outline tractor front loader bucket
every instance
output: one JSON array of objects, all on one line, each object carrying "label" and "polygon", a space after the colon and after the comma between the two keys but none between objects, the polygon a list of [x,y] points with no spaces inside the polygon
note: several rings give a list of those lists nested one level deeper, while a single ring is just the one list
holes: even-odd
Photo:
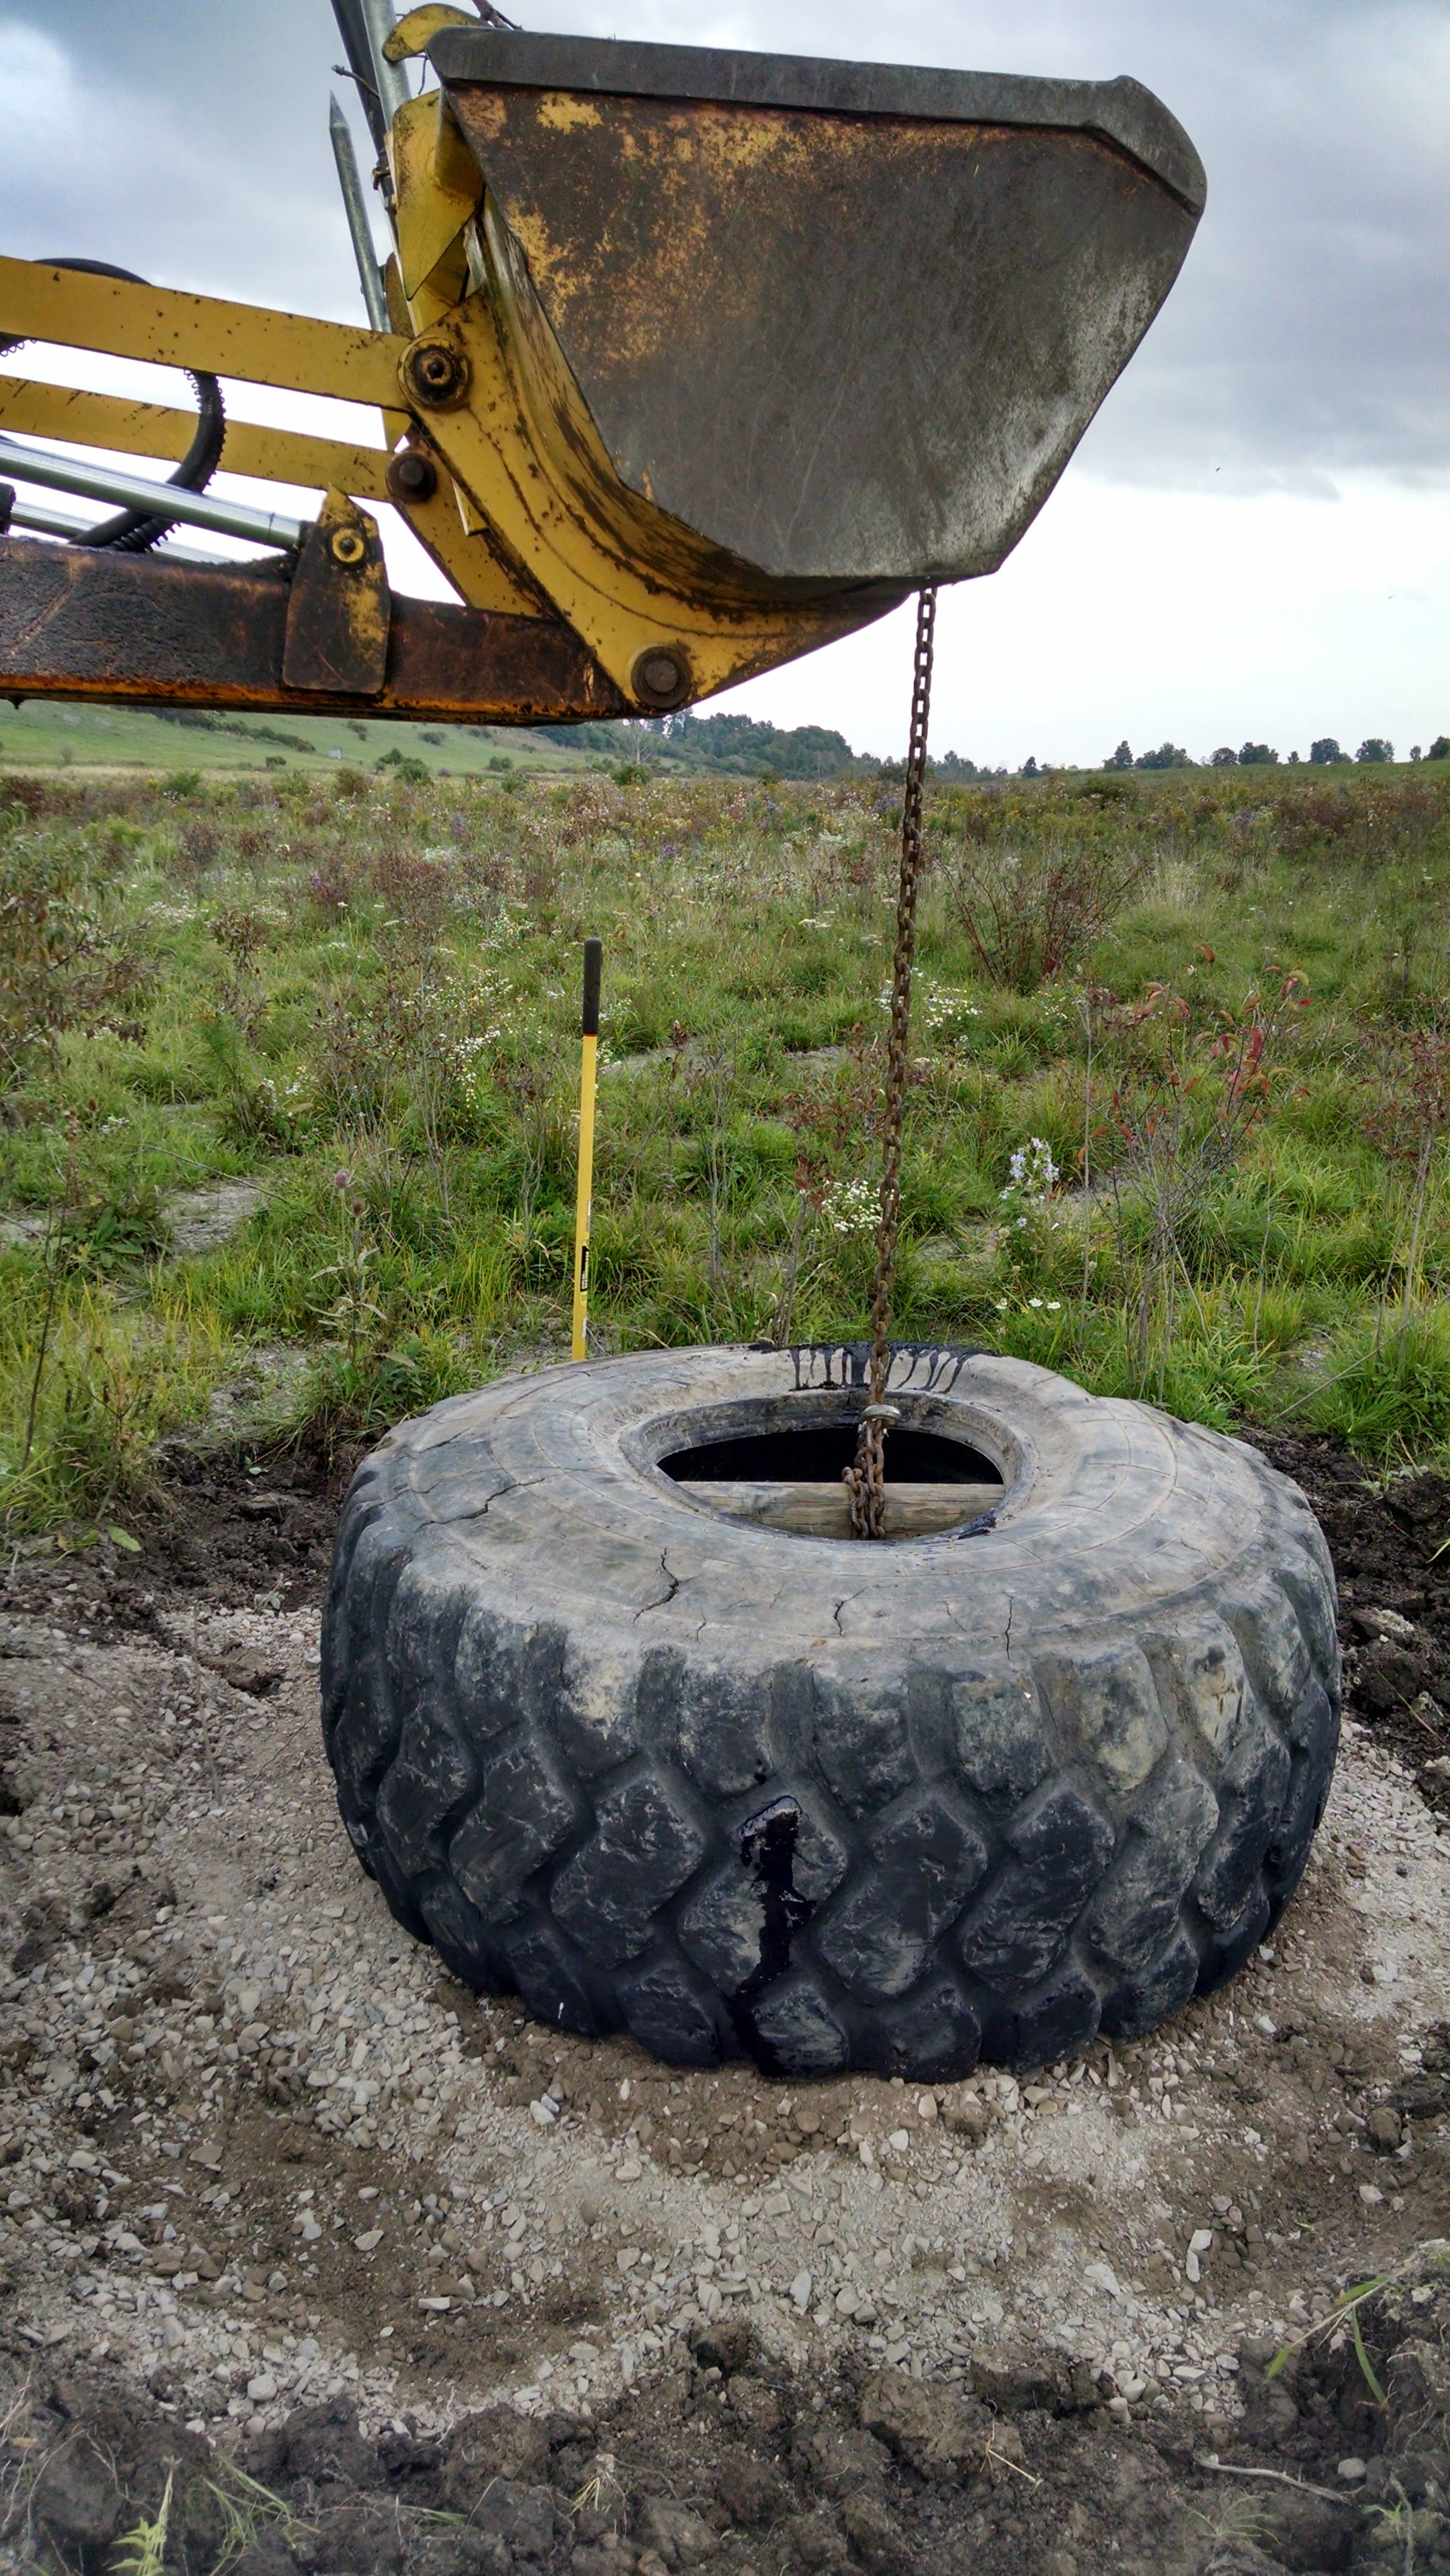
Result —
[{"label": "tractor front loader bucket", "polygon": [[[1063,83],[520,34],[424,7],[394,30],[388,62],[426,50],[439,84],[412,99],[394,78],[382,173],[396,242],[385,285],[389,331],[357,332],[175,296],[0,260],[0,328],[379,402],[388,451],[237,429],[222,461],[330,490],[322,518],[270,575],[0,539],[0,687],[23,694],[119,694],[274,707],[370,702],[375,711],[526,720],[678,708],[873,620],[921,585],[990,573],[1028,527],[1172,287],[1204,204],[1203,170],[1182,128],[1135,82]],[[0,379],[0,428],[183,455],[182,417]],[[390,599],[366,499],[391,499],[450,578],[465,606],[452,613]],[[24,471],[0,441],[0,474]]]}]

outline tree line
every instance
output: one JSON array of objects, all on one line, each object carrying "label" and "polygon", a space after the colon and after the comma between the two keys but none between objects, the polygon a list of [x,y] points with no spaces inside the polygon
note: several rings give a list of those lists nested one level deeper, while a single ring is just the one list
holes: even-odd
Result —
[{"label": "tree line", "polygon": [[[1134,756],[1126,739],[1102,764],[1107,771],[1156,771],[1204,766],[1216,769],[1280,765],[1280,752],[1266,743],[1246,742],[1236,751],[1230,745],[1217,748],[1200,765],[1182,748],[1167,742],[1153,750]],[[1352,756],[1332,736],[1315,739],[1308,754],[1308,766],[1371,765],[1394,762],[1394,744],[1382,737],[1367,737]],[[1411,747],[1410,762],[1450,759],[1450,737],[1441,734],[1426,751],[1419,744]],[[1290,751],[1287,765],[1303,765],[1298,751]]]}]

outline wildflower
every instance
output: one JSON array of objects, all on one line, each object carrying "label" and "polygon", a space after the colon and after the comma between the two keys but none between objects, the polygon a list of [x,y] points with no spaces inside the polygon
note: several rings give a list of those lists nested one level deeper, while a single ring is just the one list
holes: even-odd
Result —
[{"label": "wildflower", "polygon": [[839,1182],[827,1194],[822,1205],[822,1215],[831,1230],[842,1236],[866,1234],[874,1230],[878,1211],[877,1195],[871,1184],[863,1179]]},{"label": "wildflower", "polygon": [[1036,1296],[1027,1300],[1028,1307],[1035,1310],[1041,1309],[1044,1301]]},{"label": "wildflower", "polygon": [[1009,1186],[1000,1193],[1003,1200],[1017,1195],[1040,1205],[1060,1177],[1047,1141],[1034,1135],[1026,1144],[1015,1149],[1009,1161]]}]

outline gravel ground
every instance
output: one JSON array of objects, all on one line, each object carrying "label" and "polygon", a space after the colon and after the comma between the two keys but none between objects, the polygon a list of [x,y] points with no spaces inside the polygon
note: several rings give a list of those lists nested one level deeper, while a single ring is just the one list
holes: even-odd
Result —
[{"label": "gravel ground", "polygon": [[[786,2088],[735,2066],[710,2075],[661,2069],[626,2041],[586,2044],[530,2026],[511,2001],[476,2000],[398,1930],[349,1853],[318,1738],[316,1587],[329,1521],[316,1490],[204,1484],[134,1561],[106,1547],[17,1567],[0,1618],[0,1884],[8,1978],[0,1987],[0,2358],[13,2405],[48,2404],[59,2450],[104,2404],[143,2410],[151,2446],[258,2465],[285,2488],[297,2424],[320,2413],[377,2462],[412,2445],[417,2549],[440,2547],[454,2428],[503,2403],[537,2494],[550,2455],[589,2489],[598,2457],[701,2463],[721,2425],[756,2458],[793,2460],[795,2511],[763,2554],[748,2513],[652,2543],[635,2479],[628,2541],[588,2503],[532,2559],[599,2568],[886,2566],[910,2527],[909,2566],[1013,2564],[1039,2507],[1044,2569],[1280,2564],[1214,2510],[1176,2521],[1195,2459],[1247,2460],[1263,2431],[1263,2361],[1330,2313],[1341,2290],[1450,2231],[1450,2058],[1443,2031],[1450,1841],[1388,1731],[1351,1720],[1329,1813],[1299,1899],[1243,1977],[1145,2045],[1107,2048],[1022,2086],[999,2074],[929,2091],[861,2077]],[[1329,2425],[1299,2420],[1343,2527],[1359,2390]],[[860,2462],[901,2489],[875,2541],[855,2534],[841,2499],[875,2491]],[[72,2522],[39,2564],[105,2566]],[[942,2442],[955,2460],[957,2520],[931,2523]],[[801,2445],[871,2443],[850,2471]],[[530,2563],[516,2532],[490,2565]],[[353,2564],[291,2553],[269,2566]]]}]

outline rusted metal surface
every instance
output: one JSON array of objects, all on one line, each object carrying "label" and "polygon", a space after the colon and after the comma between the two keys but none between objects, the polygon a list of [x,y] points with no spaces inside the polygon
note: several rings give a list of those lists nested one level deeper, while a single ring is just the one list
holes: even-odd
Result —
[{"label": "rusted metal surface", "polygon": [[1098,83],[918,66],[585,38],[537,36],[513,30],[506,49],[475,29],[442,33],[428,44],[430,59],[445,81],[500,81],[535,90],[784,108],[822,115],[867,115],[1093,133],[1114,144],[1201,213],[1207,196],[1203,163],[1180,124],[1150,91],[1128,76]]},{"label": "rusted metal surface", "polygon": [[327,494],[322,512],[306,538],[290,585],[282,675],[285,686],[312,694],[376,696],[386,683],[391,595],[377,522],[336,491]]},{"label": "rusted metal surface", "polygon": [[957,579],[994,570],[1029,525],[1177,277],[1204,201],[1201,165],[1175,120],[1138,85],[1023,82],[490,32],[441,35],[429,51],[612,465],[626,488],[769,580],[815,586]]},{"label": "rusted metal surface", "polygon": [[564,624],[399,597],[393,603],[385,685],[376,696],[289,687],[283,677],[290,586],[279,567],[249,565],[215,571],[155,559],[119,557],[18,538],[0,540],[0,693],[17,697],[56,697],[310,713],[333,711],[520,724],[618,716],[628,704]]}]

